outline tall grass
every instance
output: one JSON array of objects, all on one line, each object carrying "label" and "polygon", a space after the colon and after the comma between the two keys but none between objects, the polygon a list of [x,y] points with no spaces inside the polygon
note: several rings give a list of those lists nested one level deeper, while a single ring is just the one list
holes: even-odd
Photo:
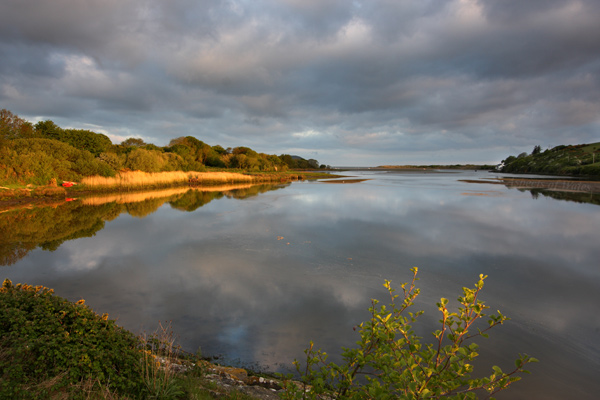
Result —
[{"label": "tall grass", "polygon": [[[197,172],[193,171],[189,172],[178,171],[168,172],[150,173],[139,171],[119,172],[115,177],[92,176],[83,178],[80,183],[91,189],[111,189],[124,190],[186,184],[192,181],[196,184],[206,184],[210,185],[219,184],[246,183],[272,181],[276,181],[284,179],[282,175],[275,174],[267,175],[249,175],[240,173],[222,172]],[[285,181],[291,177],[297,179],[297,176],[286,176]]]},{"label": "tall grass", "polygon": [[172,172],[150,173],[139,171],[130,171],[128,172],[122,172],[113,177],[91,176],[83,178],[80,183],[90,188],[107,189],[128,189],[148,187],[164,186],[174,184],[183,184],[189,180],[188,173],[179,171]]},{"label": "tall grass", "polygon": [[144,348],[142,352],[143,356],[142,361],[142,377],[148,392],[148,398],[153,399],[173,399],[181,397],[184,393],[179,381],[176,378],[176,371],[172,364],[176,359],[180,349],[175,343],[175,339],[170,323],[164,325],[159,322],[159,328],[150,336],[142,336],[141,339]]}]

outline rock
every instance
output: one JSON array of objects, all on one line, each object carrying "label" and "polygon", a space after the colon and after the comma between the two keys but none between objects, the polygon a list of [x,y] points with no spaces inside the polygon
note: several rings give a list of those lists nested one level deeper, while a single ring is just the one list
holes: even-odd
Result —
[{"label": "rock", "polygon": [[283,388],[280,382],[274,379],[254,376],[249,376],[246,370],[241,368],[217,366],[218,365],[210,365],[207,369],[208,374],[204,377],[216,384],[226,392],[230,392],[236,390],[256,399],[271,400],[276,400],[280,399],[278,394]]},{"label": "rock", "polygon": [[239,390],[251,397],[258,399],[269,400],[280,400],[280,396],[274,391],[260,386],[245,386]]},{"label": "rock", "polygon": [[279,382],[273,379],[266,379],[268,378],[252,376],[247,379],[245,383],[250,386],[260,386],[269,389],[277,390],[281,390],[283,388]]}]

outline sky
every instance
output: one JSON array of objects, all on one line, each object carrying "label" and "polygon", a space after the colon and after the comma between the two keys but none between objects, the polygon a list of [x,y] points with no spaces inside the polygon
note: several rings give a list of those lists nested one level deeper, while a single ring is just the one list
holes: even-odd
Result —
[{"label": "sky", "polygon": [[210,145],[228,147],[245,146],[267,154],[293,154],[335,166],[363,166],[421,164],[498,163],[507,156],[560,145],[600,142],[600,0],[177,0],[1,0],[0,5],[0,106],[31,122],[50,119],[63,128],[87,129],[107,135],[116,144],[132,136],[163,147],[176,137],[192,135]]}]

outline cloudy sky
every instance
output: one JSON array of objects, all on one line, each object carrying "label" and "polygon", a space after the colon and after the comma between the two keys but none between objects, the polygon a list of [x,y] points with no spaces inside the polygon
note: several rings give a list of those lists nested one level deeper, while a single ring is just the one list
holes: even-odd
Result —
[{"label": "cloudy sky", "polygon": [[270,154],[295,154],[331,165],[367,165],[438,163],[496,163],[511,154],[559,145],[600,141],[600,2],[596,0],[61,0],[2,0],[0,7],[0,106],[30,121],[50,119],[62,127],[88,129],[108,135],[116,143],[133,136],[164,147],[174,137],[192,135],[209,144],[227,147],[246,146]]}]

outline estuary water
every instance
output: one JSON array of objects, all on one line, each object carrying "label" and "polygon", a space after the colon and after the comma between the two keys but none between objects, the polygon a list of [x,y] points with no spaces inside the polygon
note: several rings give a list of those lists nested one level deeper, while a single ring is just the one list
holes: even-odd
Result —
[{"label": "estuary water", "polygon": [[439,171],[435,173],[369,170],[345,172],[363,182],[340,184],[306,181],[277,186],[244,186],[202,189],[172,189],[163,191],[78,199],[48,207],[11,210],[0,213],[0,279],[54,288],[56,294],[74,301],[82,299],[99,314],[106,313],[120,325],[135,332],[152,332],[160,322],[170,321],[182,347],[187,351],[220,356],[224,362],[271,371],[290,372],[294,358],[301,359],[310,340],[339,361],[340,346],[352,346],[358,337],[353,327],[369,317],[370,298],[388,301],[382,284],[386,278],[396,287],[412,278],[410,268],[418,267],[420,293],[414,308],[425,311],[414,328],[427,342],[438,325],[439,313],[434,305],[443,296],[454,306],[463,286],[473,287],[480,273],[488,276],[480,298],[495,311],[499,310],[512,319],[491,331],[489,339],[478,339],[482,352],[474,370],[489,374],[493,364],[510,371],[518,353],[527,353],[541,360],[528,369],[533,372],[497,398],[504,399],[596,399],[600,390],[600,219],[599,194],[517,189],[500,184],[493,179],[504,175],[478,171]]}]

